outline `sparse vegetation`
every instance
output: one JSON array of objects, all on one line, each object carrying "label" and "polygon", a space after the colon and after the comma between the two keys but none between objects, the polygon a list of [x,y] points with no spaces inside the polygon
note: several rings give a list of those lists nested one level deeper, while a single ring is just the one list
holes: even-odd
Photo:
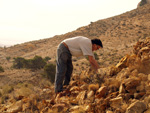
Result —
[{"label": "sparse vegetation", "polygon": [[12,58],[8,56],[9,57],[6,57],[7,62],[8,61]]},{"label": "sparse vegetation", "polygon": [[1,102],[0,103],[3,104],[4,104],[7,99],[9,98],[8,95],[3,95],[1,98]]},{"label": "sparse vegetation", "polygon": [[4,87],[3,85],[2,92],[3,96],[5,94],[11,93],[14,89],[14,87],[9,85],[5,85]]},{"label": "sparse vegetation", "polygon": [[19,88],[16,93],[18,93],[16,95],[26,96],[30,96],[29,95],[34,93],[33,89],[29,87],[23,86]]},{"label": "sparse vegetation", "polygon": [[0,93],[0,97],[1,101],[0,103],[3,104],[4,104],[7,99],[9,98],[8,94],[10,94],[13,90],[14,92],[14,87],[12,86],[6,85],[2,87],[2,89]]},{"label": "sparse vegetation", "polygon": [[0,72],[4,72],[4,70],[2,66],[0,66]]}]

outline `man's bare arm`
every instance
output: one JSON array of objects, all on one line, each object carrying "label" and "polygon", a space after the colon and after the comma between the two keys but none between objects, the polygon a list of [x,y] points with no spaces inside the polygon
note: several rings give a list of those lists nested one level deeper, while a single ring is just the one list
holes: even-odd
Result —
[{"label": "man's bare arm", "polygon": [[93,57],[94,56],[88,56],[90,64],[95,68],[93,69],[97,69],[96,70],[100,67],[99,66],[97,62]]}]

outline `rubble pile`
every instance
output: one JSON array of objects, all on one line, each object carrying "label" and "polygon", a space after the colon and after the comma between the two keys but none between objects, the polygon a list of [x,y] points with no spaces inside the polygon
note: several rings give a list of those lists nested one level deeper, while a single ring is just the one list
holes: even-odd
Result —
[{"label": "rubble pile", "polygon": [[[29,97],[20,97],[17,101],[13,103],[8,106],[1,106],[1,112],[9,112],[13,113],[22,112],[27,113],[25,112],[44,113],[149,113],[150,111],[150,53],[150,38],[146,38],[146,40],[137,42],[138,43],[134,46],[133,53],[122,58],[119,63],[115,66],[104,68],[100,68],[97,73],[90,70],[83,71],[80,75],[73,75],[70,85],[64,87],[64,91],[55,96],[55,94],[52,87],[43,89],[41,93],[41,97],[37,97],[36,95],[32,95]],[[47,95],[48,99],[41,98],[43,95]]]}]

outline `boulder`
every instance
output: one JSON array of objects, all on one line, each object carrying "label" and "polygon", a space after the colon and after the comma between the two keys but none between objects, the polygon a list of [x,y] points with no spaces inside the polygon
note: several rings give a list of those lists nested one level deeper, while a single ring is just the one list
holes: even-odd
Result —
[{"label": "boulder", "polygon": [[121,97],[115,97],[117,98],[110,99],[110,106],[113,108],[117,108],[121,107],[122,101],[123,103],[123,98]]},{"label": "boulder", "polygon": [[116,66],[116,68],[119,68],[120,70],[127,67],[127,63],[129,56],[130,55],[126,55],[126,56],[122,58]]},{"label": "boulder", "polygon": [[138,101],[136,101],[129,106],[126,111],[126,113],[142,113],[146,110],[146,106],[144,102],[140,101],[136,100]]},{"label": "boulder", "polygon": [[88,88],[89,90],[93,90],[94,92],[99,89],[99,84],[90,84]]},{"label": "boulder", "polygon": [[94,96],[94,91],[91,90],[87,95],[87,98],[90,98]]},{"label": "boulder", "polygon": [[77,86],[73,86],[70,90],[71,92],[74,91],[79,91],[81,89]]},{"label": "boulder", "polygon": [[61,112],[64,110],[65,106],[65,104],[56,104],[52,106],[52,110],[54,111]]},{"label": "boulder", "polygon": [[124,80],[123,84],[125,85],[125,89],[128,91],[130,91],[130,90],[135,88],[136,87],[140,84],[140,79],[133,77],[135,78],[131,77],[133,78],[129,78],[125,80]]},{"label": "boulder", "polygon": [[125,93],[125,87],[122,83],[119,88],[119,93]]},{"label": "boulder", "polygon": [[105,86],[103,86],[99,88],[96,93],[96,97],[100,98],[105,96],[105,95],[107,91],[107,87]]},{"label": "boulder", "polygon": [[75,105],[77,106],[73,106],[68,110],[72,113],[76,113],[83,112],[85,111],[82,106]]},{"label": "boulder", "polygon": [[88,90],[88,84],[84,83],[86,84],[81,85],[80,88],[82,90]]},{"label": "boulder", "polygon": [[80,92],[76,98],[76,100],[77,100],[79,104],[84,104],[84,100],[86,96],[86,91],[81,91],[83,92]]},{"label": "boulder", "polygon": [[112,113],[114,112],[109,110],[107,111],[105,112],[107,113]]},{"label": "boulder", "polygon": [[9,113],[17,113],[23,110],[22,109],[23,102],[21,100],[19,101],[18,101],[8,108],[7,111]]}]

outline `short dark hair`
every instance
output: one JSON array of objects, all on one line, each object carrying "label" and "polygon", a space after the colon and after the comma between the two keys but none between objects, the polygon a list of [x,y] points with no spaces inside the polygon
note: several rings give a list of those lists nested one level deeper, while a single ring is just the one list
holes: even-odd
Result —
[{"label": "short dark hair", "polygon": [[91,40],[92,44],[95,44],[101,46],[103,49],[103,45],[100,39],[93,39]]}]

